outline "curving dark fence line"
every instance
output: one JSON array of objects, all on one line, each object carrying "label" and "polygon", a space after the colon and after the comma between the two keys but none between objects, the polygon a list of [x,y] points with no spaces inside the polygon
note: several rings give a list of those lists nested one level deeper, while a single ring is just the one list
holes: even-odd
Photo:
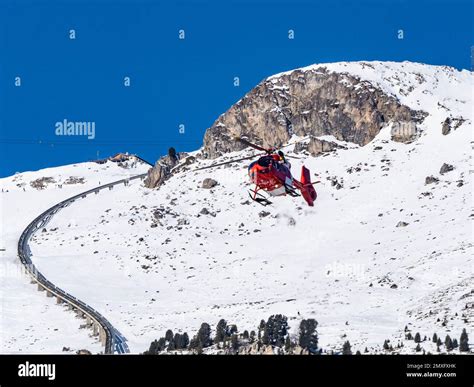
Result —
[{"label": "curving dark fence line", "polygon": [[[126,343],[126,338],[117,330],[112,325],[108,320],[92,307],[56,286],[48,280],[40,273],[32,262],[31,257],[31,251],[28,243],[33,234],[38,230],[44,228],[55,214],[63,208],[67,207],[78,199],[85,198],[88,194],[97,193],[106,188],[113,189],[114,185],[122,184],[127,185],[129,181],[137,179],[144,179],[147,174],[144,174],[136,175],[97,187],[76,195],[64,200],[45,211],[33,220],[26,228],[21,235],[18,244],[18,256],[26,271],[32,278],[33,282],[38,284],[38,290],[45,290],[48,297],[56,297],[58,303],[65,303],[82,317],[86,318],[87,323],[86,326],[92,327],[94,335],[99,335],[99,339],[105,348],[104,352],[107,354],[122,353],[129,353],[129,349]],[[140,160],[150,165],[151,164],[136,156]]]}]

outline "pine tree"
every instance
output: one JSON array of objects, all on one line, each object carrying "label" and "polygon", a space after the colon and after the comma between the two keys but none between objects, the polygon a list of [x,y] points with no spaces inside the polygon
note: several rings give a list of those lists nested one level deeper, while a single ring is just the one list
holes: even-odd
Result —
[{"label": "pine tree", "polygon": [[453,350],[454,349],[458,348],[458,342],[456,338],[454,338],[452,342],[453,346]]},{"label": "pine tree", "polygon": [[254,330],[253,329],[250,333],[250,343],[253,343],[255,340],[256,334]]},{"label": "pine tree", "polygon": [[442,342],[440,338],[438,337],[437,341],[437,345],[438,347],[442,345]]},{"label": "pine tree", "polygon": [[144,353],[147,354],[154,355],[158,353],[158,349],[157,351],[158,344],[157,340],[153,340],[155,341],[151,342],[149,350],[146,352]]},{"label": "pine tree", "polygon": [[189,346],[189,342],[190,343],[188,334],[185,331],[182,337],[182,348],[185,349]]},{"label": "pine tree", "polygon": [[231,348],[234,350],[238,350],[239,346],[238,337],[238,335],[234,333],[231,337]]},{"label": "pine tree", "polygon": [[280,315],[273,315],[269,318],[265,324],[263,333],[262,338],[262,343],[268,345],[273,345],[279,347],[284,347],[285,339],[289,329],[287,321],[287,317],[279,314]]},{"label": "pine tree", "polygon": [[[176,341],[175,343],[175,338],[173,338],[168,342],[168,346],[167,349],[169,350],[173,350],[178,349],[177,346]],[[176,334],[175,336],[178,340],[180,339],[179,334]]]},{"label": "pine tree", "polygon": [[453,349],[453,345],[452,340],[448,334],[445,339],[445,346],[447,351],[449,351]]},{"label": "pine tree", "polygon": [[243,335],[243,339],[249,339],[249,332],[246,330],[244,330]]},{"label": "pine tree", "polygon": [[274,324],[275,326],[274,315],[273,315],[269,317],[267,321],[264,325],[263,332],[261,340],[264,345],[268,345],[273,344],[274,340],[273,336],[275,329]]},{"label": "pine tree", "polygon": [[432,342],[436,343],[438,339],[437,335],[435,332],[433,335]]},{"label": "pine tree", "polygon": [[459,346],[459,350],[462,352],[467,352],[469,351],[469,347],[468,336],[465,328],[464,328],[460,337]]},{"label": "pine tree", "polygon": [[161,337],[158,341],[158,347],[159,351],[162,351],[166,349],[167,343],[166,339],[163,337]]},{"label": "pine tree", "polygon": [[287,321],[288,321],[287,317],[283,315],[277,315],[276,318],[277,322],[276,326],[277,330],[275,334],[275,343],[278,347],[283,348],[285,343],[285,340],[288,334],[289,326]]},{"label": "pine tree", "polygon": [[202,348],[206,348],[212,344],[211,335],[211,329],[208,323],[202,323],[200,328],[197,334],[198,341]]},{"label": "pine tree", "polygon": [[174,336],[172,330],[167,330],[165,336],[165,340],[169,342],[172,341]]},{"label": "pine tree", "polygon": [[182,335],[178,333],[176,333],[173,340],[174,344],[174,348],[169,347],[169,349],[178,349],[176,350],[185,349],[186,347],[186,345],[184,345],[184,335]]},{"label": "pine tree", "polygon": [[238,332],[237,326],[234,323],[233,325],[229,325],[227,331],[227,336],[231,337],[233,334]]},{"label": "pine tree", "polygon": [[418,332],[415,334],[414,341],[416,343],[420,343],[421,341],[421,337],[419,333]]},{"label": "pine tree", "polygon": [[352,355],[351,346],[349,342],[350,341],[346,341],[343,345],[342,355]]},{"label": "pine tree", "polygon": [[385,350],[389,350],[390,349],[389,345],[389,341],[387,340],[385,340],[383,345],[383,349]]},{"label": "pine tree", "polygon": [[289,335],[287,335],[285,342],[285,349],[286,353],[290,353],[289,352],[291,349],[291,340]]},{"label": "pine tree", "polygon": [[227,334],[227,324],[226,320],[222,319],[221,319],[218,323],[216,328],[215,343],[219,343],[222,342]]},{"label": "pine tree", "polygon": [[273,335],[273,316],[271,316],[268,320],[264,327],[263,332],[261,339],[262,343],[266,345],[270,344],[273,340],[272,333]]},{"label": "pine tree", "polygon": [[420,352],[421,350],[421,348],[419,342],[418,343],[415,349],[416,352]]},{"label": "pine tree", "polygon": [[189,344],[189,349],[191,350],[195,350],[197,349],[199,345],[199,341],[197,337],[198,336],[194,336],[191,340]]},{"label": "pine tree", "polygon": [[318,337],[316,329],[318,324],[315,319],[306,319],[308,320],[303,319],[300,324],[299,329],[299,335],[298,344],[303,348],[307,349],[311,353],[317,351],[318,341]]},{"label": "pine tree", "polygon": [[410,332],[406,335],[406,339],[408,340],[412,340],[413,338]]},{"label": "pine tree", "polygon": [[267,328],[266,324],[265,327],[263,330],[262,339],[261,337],[262,344],[269,345],[271,340],[271,335],[273,331],[273,324],[271,327],[269,323],[268,328]]},{"label": "pine tree", "polygon": [[163,350],[165,347],[166,345],[165,340],[163,337],[158,340],[153,340],[155,341],[151,342],[149,350],[144,352],[144,354],[153,355],[159,354],[159,352]]}]

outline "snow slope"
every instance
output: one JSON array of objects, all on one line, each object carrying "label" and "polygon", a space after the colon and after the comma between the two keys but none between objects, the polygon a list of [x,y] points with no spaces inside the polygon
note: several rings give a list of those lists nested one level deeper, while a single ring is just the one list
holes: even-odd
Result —
[{"label": "snow slope", "polygon": [[[463,327],[473,334],[473,294],[471,153],[473,76],[470,72],[412,63],[360,62],[324,65],[330,70],[349,72],[395,95],[406,105],[430,113],[420,126],[422,136],[410,144],[392,142],[388,125],[368,146],[337,150],[322,157],[291,161],[296,177],[303,162],[321,183],[317,184],[318,197],[315,207],[309,208],[301,198],[280,197],[272,199],[273,205],[265,208],[249,201],[246,162],[204,171],[190,170],[178,173],[157,190],[149,190],[136,181],[125,187],[84,199],[64,209],[52,219],[46,232],[36,235],[31,244],[34,262],[52,282],[83,300],[99,311],[126,336],[132,352],[142,352],[168,329],[194,334],[204,320],[214,326],[221,317],[243,329],[255,329],[260,321],[277,312],[287,315],[294,334],[301,318],[315,318],[319,323],[320,345],[326,349],[340,349],[345,340],[349,340],[354,350],[380,351],[385,338],[395,344],[404,340],[404,327],[430,337],[436,332],[442,339],[447,333],[458,338]],[[467,119],[447,136],[441,134],[441,123],[450,115]],[[215,160],[199,161],[196,167],[252,153],[246,150],[229,154]],[[209,176],[220,183],[210,190],[201,188],[201,181]],[[438,172],[443,163],[453,164],[454,170],[443,175]],[[405,341],[404,353],[414,352],[414,341]],[[426,351],[436,351],[432,343],[425,342],[420,344]],[[434,175],[440,182],[425,185],[425,178]],[[312,71],[322,65],[315,65],[303,71]],[[408,224],[397,228],[400,221]]]},{"label": "snow slope", "polygon": [[[11,177],[0,179],[1,194],[0,199],[1,220],[0,227],[0,295],[0,353],[61,353],[64,347],[69,347],[71,352],[83,348],[99,353],[102,349],[96,337],[91,337],[90,331],[78,329],[83,322],[75,317],[74,313],[66,310],[66,308],[56,305],[54,299],[45,297],[44,293],[36,292],[36,286],[29,283],[28,276],[24,273],[17,257],[17,245],[19,236],[27,225],[40,213],[60,201],[98,185],[122,179],[128,176],[146,172],[149,167],[140,163],[130,164],[128,168],[122,168],[116,163],[109,162],[102,164],[90,162],[17,174]],[[51,177],[56,182],[47,184],[43,190],[31,187],[30,182],[43,177]],[[70,181],[70,176],[84,179],[83,183]],[[59,268],[66,275],[70,274]]]}]

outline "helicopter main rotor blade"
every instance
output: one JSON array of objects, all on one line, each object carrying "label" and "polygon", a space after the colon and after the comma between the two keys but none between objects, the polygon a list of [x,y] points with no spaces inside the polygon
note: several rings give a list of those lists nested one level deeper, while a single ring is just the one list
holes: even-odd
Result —
[{"label": "helicopter main rotor blade", "polygon": [[273,148],[265,148],[252,143],[245,139],[238,136],[235,136],[233,140],[238,141],[245,145],[261,151],[263,151],[269,154],[276,151],[296,144],[307,140],[308,136],[297,141],[288,144]]},{"label": "helicopter main rotor blade", "polygon": [[268,149],[252,143],[245,139],[235,135],[234,140],[239,142],[245,145],[253,148],[257,150],[263,151],[267,153],[270,153],[274,150],[272,149]]},{"label": "helicopter main rotor blade", "polygon": [[225,161],[225,162],[215,164],[208,166],[198,168],[193,171],[197,171],[211,168],[229,164],[254,158],[259,157],[259,155],[251,155],[253,156],[249,156],[237,159]]}]

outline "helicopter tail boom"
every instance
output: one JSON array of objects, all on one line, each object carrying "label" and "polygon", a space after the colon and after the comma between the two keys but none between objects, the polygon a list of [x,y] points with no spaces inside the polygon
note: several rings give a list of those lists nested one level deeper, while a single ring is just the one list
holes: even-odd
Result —
[{"label": "helicopter tail boom", "polygon": [[315,201],[317,197],[317,194],[310,177],[310,171],[304,166],[302,166],[301,179],[299,183],[294,185],[300,190],[303,197],[309,206],[313,206]]}]

